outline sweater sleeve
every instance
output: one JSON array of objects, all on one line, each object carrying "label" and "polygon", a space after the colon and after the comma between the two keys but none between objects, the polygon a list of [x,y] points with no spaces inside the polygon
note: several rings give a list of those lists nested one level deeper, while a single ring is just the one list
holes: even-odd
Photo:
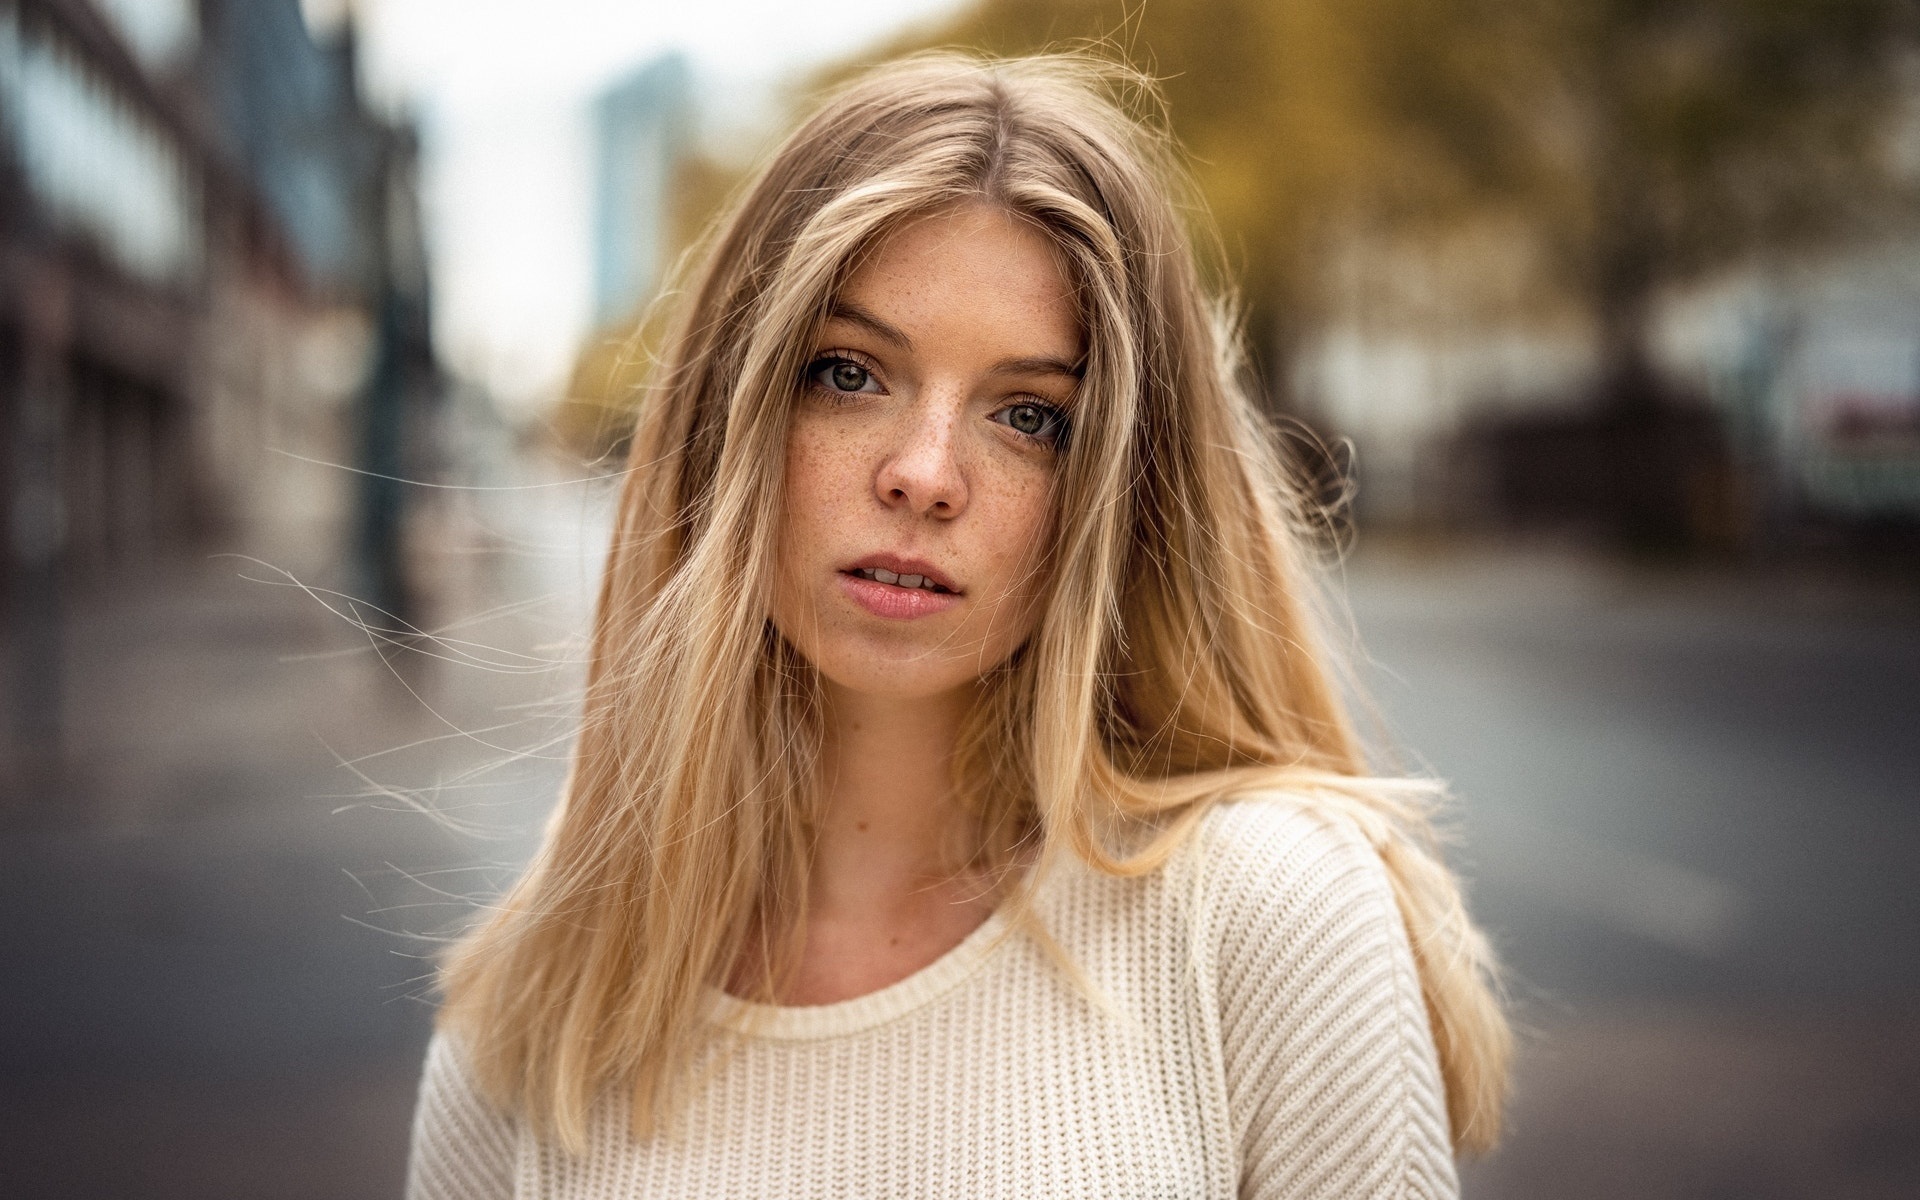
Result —
[{"label": "sweater sleeve", "polygon": [[515,1130],[513,1119],[495,1108],[472,1084],[456,1045],[440,1032],[429,1043],[412,1129],[406,1189],[406,1200],[507,1200],[513,1193]]},{"label": "sweater sleeve", "polygon": [[1445,1102],[1432,1035],[1408,938],[1380,857],[1352,826],[1277,797],[1225,804],[1207,820],[1200,850],[1208,940],[1213,944],[1222,1059],[1231,1125],[1240,1155],[1241,1194],[1257,1200],[1326,1200],[1364,1197],[1385,1200],[1437,1200],[1459,1195]]}]

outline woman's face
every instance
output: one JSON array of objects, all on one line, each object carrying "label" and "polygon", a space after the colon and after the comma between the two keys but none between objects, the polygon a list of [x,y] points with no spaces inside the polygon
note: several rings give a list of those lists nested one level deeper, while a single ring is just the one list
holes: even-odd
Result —
[{"label": "woman's face", "polygon": [[1069,284],[1044,235],[1005,211],[982,203],[965,205],[907,225],[883,241],[841,292],[800,383],[786,454],[786,497],[773,616],[778,629],[832,684],[861,693],[904,699],[937,696],[965,687],[1008,658],[1032,631],[1045,585],[1041,571],[1050,537],[1050,489],[1067,436],[1067,413],[1084,347]]}]

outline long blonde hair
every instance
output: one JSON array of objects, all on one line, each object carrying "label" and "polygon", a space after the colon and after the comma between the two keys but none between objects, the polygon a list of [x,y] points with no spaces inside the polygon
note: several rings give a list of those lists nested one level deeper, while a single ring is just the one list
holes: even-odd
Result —
[{"label": "long blonde hair", "polygon": [[637,1131],[667,1112],[707,1029],[705,1009],[747,945],[768,942],[762,980],[772,980],[804,904],[820,726],[817,680],[767,618],[788,414],[815,336],[860,257],[905,220],[970,199],[1001,205],[1047,234],[1072,276],[1088,347],[1071,440],[1056,468],[1051,594],[1032,638],[990,678],[963,732],[954,775],[982,833],[976,866],[1005,867],[1024,846],[1046,861],[1068,853],[1116,875],[1156,870],[1216,799],[1275,788],[1357,823],[1384,859],[1418,962],[1458,1145],[1485,1149],[1497,1137],[1510,1048],[1487,949],[1433,845],[1422,781],[1371,778],[1315,628],[1305,507],[1238,378],[1232,329],[1206,295],[1176,203],[1184,177],[1157,125],[1133,115],[1152,89],[1124,69],[1079,55],[992,61],[941,53],[892,62],[844,86],[785,142],[696,256],[684,306],[641,407],[595,620],[583,718],[569,781],[537,857],[510,894],[446,959],[442,1026],[459,1032],[483,1088],[567,1147],[582,1146],[590,1104],[607,1085],[631,1088]]}]

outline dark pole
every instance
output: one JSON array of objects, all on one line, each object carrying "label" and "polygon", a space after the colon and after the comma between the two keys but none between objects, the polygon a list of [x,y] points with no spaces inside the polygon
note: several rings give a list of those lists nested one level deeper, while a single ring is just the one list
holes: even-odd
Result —
[{"label": "dark pole", "polygon": [[64,456],[70,303],[68,280],[60,266],[48,262],[30,275],[25,284],[16,398],[9,437],[12,454],[7,536],[13,632],[11,679],[12,730],[24,769],[22,804],[45,801],[43,793],[60,785],[64,706],[61,572],[67,535]]},{"label": "dark pole", "polygon": [[401,541],[404,506],[406,387],[401,304],[390,282],[382,279],[376,299],[374,365],[361,400],[360,459],[364,474],[360,476],[358,551],[365,574],[368,600],[399,620],[412,620],[412,599],[408,590]]}]

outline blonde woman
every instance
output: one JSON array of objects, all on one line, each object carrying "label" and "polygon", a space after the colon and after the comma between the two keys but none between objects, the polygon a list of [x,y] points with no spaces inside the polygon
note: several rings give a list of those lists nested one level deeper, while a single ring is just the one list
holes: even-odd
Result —
[{"label": "blonde woman", "polygon": [[451,954],[414,1127],[411,1197],[992,1196],[1430,1197],[1455,1194],[1454,1150],[1489,1147],[1498,1130],[1508,1044],[1484,946],[1430,840],[1419,782],[1369,777],[1314,627],[1299,500],[1236,377],[1231,338],[1198,283],[1166,143],[1114,97],[1142,94],[1125,73],[1077,57],[992,61],[932,55],[885,66],[839,91],[775,153],[699,259],[666,358],[642,405],[595,623],[583,721],[566,795],[526,876]]}]

